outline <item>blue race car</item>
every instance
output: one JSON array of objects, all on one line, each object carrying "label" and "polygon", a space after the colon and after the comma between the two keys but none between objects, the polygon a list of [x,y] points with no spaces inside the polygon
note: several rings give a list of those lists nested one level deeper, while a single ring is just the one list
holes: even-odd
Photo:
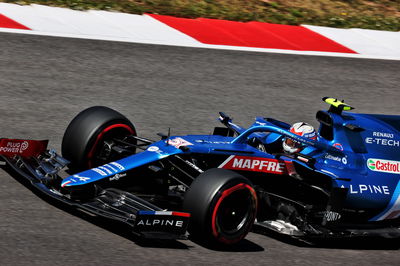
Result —
[{"label": "blue race car", "polygon": [[[323,98],[330,106],[329,110],[317,112],[316,117],[320,125],[315,140],[291,133],[289,124],[270,118],[257,117],[253,125],[246,129],[235,124],[227,115],[220,113],[219,119],[225,127],[216,127],[212,135],[171,136],[159,133],[161,140],[155,141],[137,136],[135,127],[125,116],[110,108],[98,106],[89,108],[78,114],[71,122],[65,132],[62,143],[62,157],[52,150],[46,150],[47,142],[43,141],[0,139],[0,156],[10,168],[30,181],[39,190],[52,197],[83,211],[130,225],[134,233],[147,238],[185,238],[188,232],[192,237],[205,243],[230,244],[236,243],[245,237],[254,223],[274,231],[299,238],[318,238],[364,236],[374,236],[396,238],[400,236],[400,116],[349,113],[353,108],[341,101],[331,98]],[[282,142],[290,140],[303,148],[299,152],[287,153],[282,150]]]}]

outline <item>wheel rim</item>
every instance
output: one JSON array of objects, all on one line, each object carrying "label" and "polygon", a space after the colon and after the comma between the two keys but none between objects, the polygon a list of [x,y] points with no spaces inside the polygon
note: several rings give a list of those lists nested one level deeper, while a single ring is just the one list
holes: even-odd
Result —
[{"label": "wheel rim", "polygon": [[[104,147],[106,141],[111,139],[117,136],[126,136],[131,134],[135,134],[135,131],[129,126],[125,124],[114,124],[107,127],[98,134],[94,142],[94,143],[89,151],[87,156],[88,162],[88,167],[91,168],[102,164],[101,160],[99,160],[98,156],[100,152],[102,147]],[[106,163],[106,161],[103,162]]]},{"label": "wheel rim", "polygon": [[217,202],[214,209],[212,219],[212,232],[215,237],[221,241],[227,243],[233,243],[242,239],[247,233],[254,220],[257,207],[257,203],[256,194],[253,188],[246,184],[242,183],[222,192],[220,197]]}]

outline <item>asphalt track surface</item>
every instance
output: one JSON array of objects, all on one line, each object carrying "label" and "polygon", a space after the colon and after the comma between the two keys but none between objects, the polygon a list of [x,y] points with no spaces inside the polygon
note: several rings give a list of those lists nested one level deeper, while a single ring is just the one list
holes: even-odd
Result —
[{"label": "asphalt track surface", "polygon": [[[0,39],[0,137],[50,139],[51,146],[59,150],[63,132],[69,121],[81,110],[92,105],[104,105],[117,109],[133,121],[143,137],[154,137],[156,132],[167,132],[169,126],[173,134],[208,134],[216,124],[217,111],[226,111],[237,123],[248,126],[256,115],[268,116],[287,121],[309,121],[315,125],[315,112],[326,107],[320,100],[324,95],[344,99],[360,112],[399,114],[400,61],[390,61],[273,54],[172,47],[34,36],[2,33]],[[318,247],[311,247],[269,234],[250,233],[246,240],[229,250],[216,250],[203,247],[189,240],[144,242],[135,239],[121,227],[84,216],[42,199],[21,182],[0,169],[0,265],[208,265],[400,265],[400,241],[365,240],[324,242]]]}]

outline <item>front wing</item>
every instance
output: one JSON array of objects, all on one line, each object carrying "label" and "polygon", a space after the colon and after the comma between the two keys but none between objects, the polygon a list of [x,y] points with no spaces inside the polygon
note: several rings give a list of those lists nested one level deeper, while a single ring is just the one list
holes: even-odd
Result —
[{"label": "front wing", "polygon": [[[0,162],[17,175],[30,182],[32,186],[51,198],[84,212],[100,217],[109,219],[129,225],[132,229],[133,233],[141,237],[163,239],[186,239],[187,235],[186,231],[190,217],[189,213],[166,211],[131,193],[114,188],[100,189],[94,197],[84,200],[76,199],[68,191],[61,188],[61,183],[62,179],[58,174],[60,170],[66,166],[69,162],[60,156],[54,151],[50,150],[46,150],[47,142],[39,141],[28,141],[29,147],[20,154],[21,148],[17,149],[13,153],[10,149],[5,153],[0,151]],[[24,140],[11,140],[7,139],[7,142],[20,143],[24,143]],[[26,153],[30,157],[25,157]]]}]

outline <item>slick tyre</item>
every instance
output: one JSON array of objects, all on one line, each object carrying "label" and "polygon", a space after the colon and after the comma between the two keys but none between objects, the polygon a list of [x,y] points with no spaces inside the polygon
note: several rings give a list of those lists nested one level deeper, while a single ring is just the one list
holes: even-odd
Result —
[{"label": "slick tyre", "polygon": [[256,193],[248,179],[232,171],[223,169],[210,169],[199,175],[193,182],[185,195],[183,206],[184,211],[189,212],[191,216],[188,230],[192,238],[208,245],[230,245],[238,242],[246,236],[254,223],[257,211],[257,198]]},{"label": "slick tyre", "polygon": [[111,141],[115,138],[123,139],[126,135],[136,135],[136,131],[134,126],[125,116],[114,110],[103,106],[95,106],[84,110],[77,115],[69,124],[64,134],[62,142],[62,156],[70,161],[69,168],[74,171],[80,171],[97,166],[108,162],[103,156],[100,160],[100,154],[104,153],[105,144]]}]

